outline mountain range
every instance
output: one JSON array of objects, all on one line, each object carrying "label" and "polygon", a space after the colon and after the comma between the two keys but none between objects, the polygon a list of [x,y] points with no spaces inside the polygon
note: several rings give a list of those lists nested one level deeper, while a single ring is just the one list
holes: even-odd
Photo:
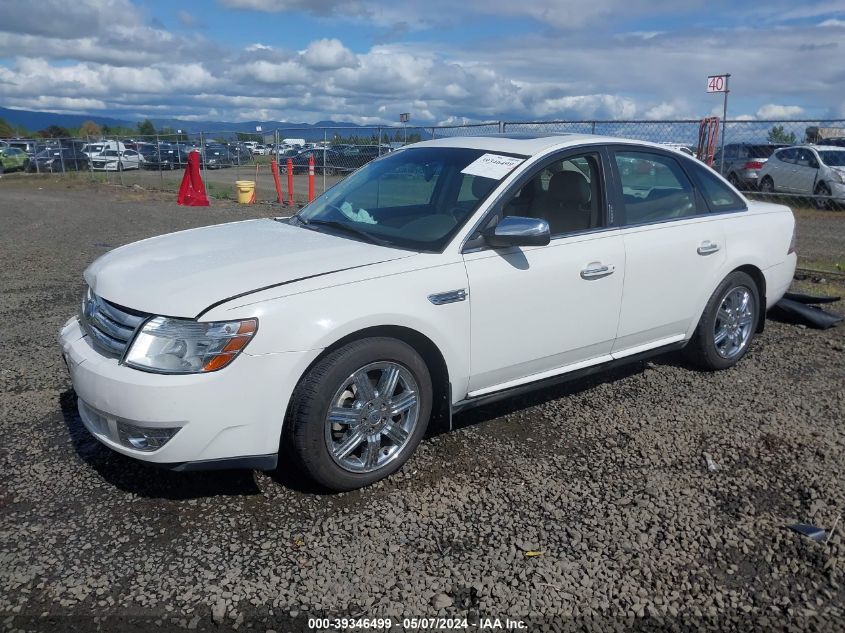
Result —
[{"label": "mountain range", "polygon": [[[287,131],[302,130],[301,135],[309,140],[322,140],[323,131],[316,128],[334,127],[347,128],[346,134],[354,133],[354,129],[362,127],[354,123],[333,121],[320,121],[314,124],[271,121],[249,121],[237,122],[215,121],[188,121],[171,118],[150,118],[156,129],[169,128],[187,133],[210,132],[217,133],[228,132],[255,133],[257,125],[261,127],[263,134],[271,134],[276,128]],[[44,129],[51,125],[55,125],[67,128],[78,128],[83,122],[91,120],[102,126],[107,125],[111,127],[120,126],[134,128],[140,120],[130,120],[92,114],[71,114],[13,109],[0,107],[0,118],[14,126],[21,126],[33,132]]]}]

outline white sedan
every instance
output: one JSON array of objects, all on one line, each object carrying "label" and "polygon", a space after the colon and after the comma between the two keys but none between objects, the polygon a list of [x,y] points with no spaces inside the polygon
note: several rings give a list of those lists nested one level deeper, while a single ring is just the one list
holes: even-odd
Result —
[{"label": "white sedan", "polygon": [[97,259],[83,274],[88,285],[80,315],[66,322],[59,335],[84,424],[99,441],[125,455],[175,469],[237,467],[276,468],[282,454],[328,489],[346,490],[369,484],[396,471],[412,455],[432,419],[526,390],[681,347],[692,361],[709,370],[725,369],[739,362],[764,324],[765,313],[788,289],[796,264],[793,215],[788,207],[748,200],[702,163],[659,145],[584,135],[529,138],[486,137],[443,139],[414,144],[368,163],[291,218],[260,219],[189,230],[122,246]]},{"label": "white sedan", "polygon": [[143,159],[142,155],[135,150],[124,150],[108,149],[91,158],[92,170],[113,171],[120,171],[134,169],[140,169]]},{"label": "white sedan", "polygon": [[761,191],[768,193],[784,192],[794,194],[813,195],[815,205],[822,209],[836,203],[845,205],[845,147],[818,145],[807,145],[776,150],[759,173]]}]

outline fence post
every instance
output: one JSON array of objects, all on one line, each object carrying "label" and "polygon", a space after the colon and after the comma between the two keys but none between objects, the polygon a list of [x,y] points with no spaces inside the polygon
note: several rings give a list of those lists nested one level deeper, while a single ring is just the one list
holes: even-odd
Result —
[{"label": "fence post", "polygon": [[313,152],[309,155],[308,168],[308,202],[310,203],[314,198],[314,180],[315,172],[314,170],[315,164]]},{"label": "fence post", "polygon": [[498,124],[498,130],[500,134],[504,133],[504,123],[503,121],[499,121]]},{"label": "fence post", "polygon": [[326,189],[326,157],[327,151],[326,147],[327,143],[327,131],[324,127],[323,152],[323,171],[322,178],[323,186],[322,193],[325,193]]},{"label": "fence post", "polygon": [[202,171],[202,177],[206,187],[208,190],[208,183],[206,169],[207,156],[206,154],[204,138],[204,132],[200,131],[200,155]]},{"label": "fence post", "polygon": [[116,136],[115,138],[117,157],[117,164],[118,178],[121,186],[124,186],[122,165],[121,156],[121,152],[120,148],[121,144],[120,138]]},{"label": "fence post", "polygon": [[595,134],[596,127],[596,123],[597,122],[593,121],[591,123],[591,134]]},{"label": "fence post", "polygon": [[66,171],[64,159],[64,146],[61,139],[59,139],[59,148],[60,160],[62,168],[62,174],[63,178],[66,174]]},{"label": "fence post", "polygon": [[86,134],[86,147],[87,151],[86,155],[88,158],[89,175],[92,182],[94,181],[93,167],[93,163],[90,154],[91,152],[90,135]]}]

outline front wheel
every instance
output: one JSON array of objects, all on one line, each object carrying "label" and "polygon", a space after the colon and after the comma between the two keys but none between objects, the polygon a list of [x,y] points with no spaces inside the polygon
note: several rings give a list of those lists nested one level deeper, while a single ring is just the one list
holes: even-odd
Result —
[{"label": "front wheel", "polygon": [[692,338],[684,351],[689,360],[703,369],[714,370],[726,369],[736,364],[747,352],[754,335],[760,314],[760,296],[755,282],[747,273],[736,271],[726,277],[713,294],[707,304]]},{"label": "front wheel", "polygon": [[424,434],[430,418],[432,402],[432,387],[430,374],[425,363],[412,347],[396,339],[377,337],[353,342],[332,352],[313,366],[295,389],[286,422],[286,438],[295,458],[307,474],[322,486],[337,491],[351,490],[371,484],[397,471],[412,455]]},{"label": "front wheel", "polygon": [[814,193],[814,203],[817,209],[822,210],[830,208],[830,202],[831,191],[827,184],[821,181],[816,187]]}]

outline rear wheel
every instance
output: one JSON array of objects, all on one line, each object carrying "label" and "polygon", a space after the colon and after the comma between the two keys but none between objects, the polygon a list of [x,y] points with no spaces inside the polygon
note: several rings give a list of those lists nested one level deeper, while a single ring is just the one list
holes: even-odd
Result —
[{"label": "rear wheel", "polygon": [[396,339],[378,337],[355,341],[329,354],[308,371],[295,390],[286,424],[286,438],[295,458],[307,474],[321,485],[333,490],[349,490],[368,485],[397,471],[413,453],[425,432],[431,412],[432,390],[430,374],[422,358],[408,345]]},{"label": "rear wheel", "polygon": [[760,190],[765,193],[774,193],[774,184],[772,178],[769,176],[765,176],[762,180],[760,184]]},{"label": "rear wheel", "polygon": [[738,178],[734,172],[731,172],[728,177],[728,180],[732,186],[733,186],[737,189],[741,188],[741,184]]},{"label": "rear wheel", "polygon": [[747,273],[736,271],[726,277],[710,298],[692,338],[685,349],[685,354],[690,361],[704,369],[713,370],[725,369],[734,365],[746,354],[754,335],[760,312],[760,296],[755,282]]}]

